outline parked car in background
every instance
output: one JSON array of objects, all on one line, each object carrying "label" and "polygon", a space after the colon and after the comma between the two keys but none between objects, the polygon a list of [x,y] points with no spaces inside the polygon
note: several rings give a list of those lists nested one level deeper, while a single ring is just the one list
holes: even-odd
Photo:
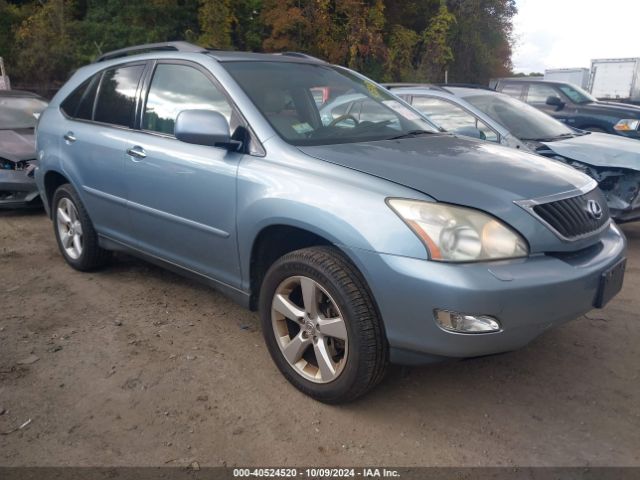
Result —
[{"label": "parked car in background", "polygon": [[[594,180],[572,168],[526,153],[441,132],[419,112],[377,84],[354,71],[305,56],[212,51],[183,42],[135,47],[104,55],[96,63],[79,69],[44,110],[38,127],[37,148],[41,163],[35,174],[62,255],[71,267],[87,271],[105,264],[109,250],[123,250],[204,281],[260,314],[264,338],[276,366],[295,387],[319,400],[332,403],[348,401],[368,391],[380,381],[388,363],[414,364],[509,351],[523,346],[549,328],[605,305],[621,289],[625,266],[625,236],[610,219],[605,199]],[[320,88],[331,102],[341,95],[362,95],[378,107],[374,120],[346,114],[324,122],[318,108]],[[568,207],[580,213],[569,219],[561,212]]]},{"label": "parked car in background", "polygon": [[620,222],[640,219],[640,148],[635,140],[594,132],[587,132],[573,129],[532,107],[511,97],[491,90],[479,88],[438,87],[426,86],[392,88],[393,93],[406,100],[440,126],[449,131],[536,153],[555,160],[559,160],[587,174],[597,181],[607,200],[612,217]]},{"label": "parked car in background", "polygon": [[0,90],[0,208],[35,207],[40,207],[39,193],[32,175],[32,170],[37,163],[36,157],[34,132],[39,115],[47,106],[47,101],[33,93],[13,90]]},{"label": "parked car in background", "polygon": [[599,101],[592,95],[586,91],[570,83],[514,78],[497,80],[495,90],[521,100],[541,110],[571,127],[589,131],[614,134],[636,139],[640,139],[640,107],[628,104]]}]

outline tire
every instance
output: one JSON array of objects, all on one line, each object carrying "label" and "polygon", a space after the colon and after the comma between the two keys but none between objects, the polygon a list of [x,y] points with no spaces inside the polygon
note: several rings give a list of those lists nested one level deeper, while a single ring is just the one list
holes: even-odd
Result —
[{"label": "tire", "polygon": [[52,201],[52,212],[53,226],[59,249],[67,263],[76,270],[83,271],[90,271],[106,265],[111,253],[99,246],[97,234],[86,210],[75,190],[70,184],[63,184],[55,191]]},{"label": "tire", "polygon": [[[349,402],[366,393],[383,379],[388,363],[388,346],[382,322],[366,284],[360,273],[337,249],[330,247],[313,247],[292,252],[280,258],[268,270],[261,285],[259,307],[263,333],[269,351],[276,365],[291,384],[304,393],[321,402],[332,404]],[[312,290],[316,293],[303,295],[303,284],[308,292]],[[331,358],[330,362],[319,362],[320,358]],[[297,319],[286,318],[282,311]],[[316,302],[304,301],[313,296]],[[304,351],[300,356],[290,353]],[[284,355],[286,350],[291,361]],[[282,303],[282,298],[290,303]],[[308,342],[306,347],[300,342]]]}]

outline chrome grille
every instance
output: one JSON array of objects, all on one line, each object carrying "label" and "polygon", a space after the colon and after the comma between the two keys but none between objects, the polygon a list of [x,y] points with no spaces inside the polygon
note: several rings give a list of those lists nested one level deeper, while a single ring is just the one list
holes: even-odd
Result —
[{"label": "chrome grille", "polygon": [[[582,195],[540,204],[533,206],[533,212],[561,236],[571,240],[588,235],[600,230],[609,222],[610,216],[606,199],[598,187]],[[598,210],[602,211],[601,215],[597,215]]]}]

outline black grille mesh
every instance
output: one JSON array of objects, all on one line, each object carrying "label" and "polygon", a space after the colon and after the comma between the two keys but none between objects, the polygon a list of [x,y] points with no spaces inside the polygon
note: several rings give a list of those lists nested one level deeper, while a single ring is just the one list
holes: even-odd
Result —
[{"label": "black grille mesh", "polygon": [[[596,188],[590,192],[583,195],[534,206],[534,212],[565,238],[574,239],[596,231],[603,227],[609,221],[610,215],[606,200],[599,188]],[[600,218],[596,218],[589,212],[589,200],[597,202],[602,210],[602,214]]]}]

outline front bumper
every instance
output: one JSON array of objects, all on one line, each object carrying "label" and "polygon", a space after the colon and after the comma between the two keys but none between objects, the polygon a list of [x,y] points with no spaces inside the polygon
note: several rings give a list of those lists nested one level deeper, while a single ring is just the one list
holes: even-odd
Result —
[{"label": "front bumper", "polygon": [[[619,229],[612,224],[599,244],[577,253],[558,255],[538,255],[525,259],[490,263],[448,264],[358,250],[349,250],[368,282],[382,316],[391,350],[391,362],[405,364],[420,364],[444,357],[471,357],[506,352],[522,347],[551,327],[576,318],[593,309],[602,273],[625,256],[626,241]],[[470,314],[488,315],[498,318],[502,327],[501,332],[482,334],[463,334],[444,331],[434,322],[434,308]]]},{"label": "front bumper", "polygon": [[0,170],[0,208],[8,208],[37,207],[41,205],[39,198],[39,193],[34,179],[28,176],[26,170]]}]

